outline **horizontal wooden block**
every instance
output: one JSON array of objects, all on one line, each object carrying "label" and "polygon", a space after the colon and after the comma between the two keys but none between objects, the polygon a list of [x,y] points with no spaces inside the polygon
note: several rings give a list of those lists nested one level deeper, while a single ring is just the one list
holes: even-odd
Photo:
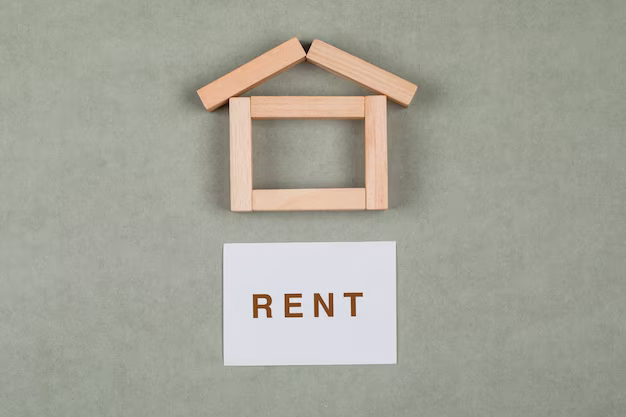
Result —
[{"label": "horizontal wooden block", "polygon": [[251,96],[251,117],[254,119],[364,119],[364,97],[354,96],[343,97],[341,96]]},{"label": "horizontal wooden block", "polygon": [[313,41],[305,59],[310,62],[338,75],[353,81],[368,89],[380,94],[386,95],[390,99],[406,107],[409,105],[417,89],[417,85],[414,84],[348,53],[317,39]]},{"label": "horizontal wooden block", "polygon": [[238,96],[305,60],[306,54],[302,46],[297,38],[293,38],[267,52],[198,90],[197,92],[203,104],[208,111],[214,111],[228,101],[230,97]]},{"label": "horizontal wooden block", "polygon": [[252,197],[253,211],[309,211],[332,210],[365,210],[365,188],[342,188],[340,189],[291,189],[269,190],[253,190]]}]

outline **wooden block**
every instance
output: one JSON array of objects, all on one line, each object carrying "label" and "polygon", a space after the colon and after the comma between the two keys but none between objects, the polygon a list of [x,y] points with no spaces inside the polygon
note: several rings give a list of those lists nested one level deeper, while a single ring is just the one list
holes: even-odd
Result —
[{"label": "wooden block", "polygon": [[380,94],[386,95],[392,100],[406,107],[409,105],[417,89],[416,85],[393,74],[339,49],[332,46],[315,38],[307,54],[306,59],[310,62],[338,75],[353,81],[368,89]]},{"label": "wooden block", "polygon": [[252,211],[252,141],[250,107],[250,97],[234,97],[229,100],[230,136],[230,176],[231,198],[231,211]]},{"label": "wooden block", "polygon": [[340,189],[292,189],[270,190],[253,190],[252,194],[253,202],[253,211],[307,211],[330,210],[365,210],[365,189],[361,188],[344,188]]},{"label": "wooden block", "polygon": [[354,96],[343,97],[341,96],[253,96],[251,99],[251,115],[252,119],[364,119],[364,97]]},{"label": "wooden block", "polygon": [[383,210],[388,209],[388,173],[387,150],[387,131],[386,96],[365,96],[365,163],[366,185],[366,204],[367,210]]},{"label": "wooden block", "polygon": [[305,60],[306,55],[304,50],[297,38],[293,38],[263,54],[202,88],[197,91],[203,104],[208,111],[214,111],[228,101],[230,97],[238,96]]}]

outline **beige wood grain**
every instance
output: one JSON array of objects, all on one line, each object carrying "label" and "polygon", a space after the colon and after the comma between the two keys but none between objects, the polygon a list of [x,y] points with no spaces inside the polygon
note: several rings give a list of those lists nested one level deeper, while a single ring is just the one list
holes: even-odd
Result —
[{"label": "beige wood grain", "polygon": [[338,75],[351,80],[370,90],[387,96],[393,101],[406,107],[409,105],[417,89],[416,85],[376,66],[326,43],[315,38],[307,54],[306,59],[310,62]]},{"label": "beige wood grain", "polygon": [[364,97],[353,96],[251,96],[251,115],[252,119],[364,119]]},{"label": "beige wood grain", "polygon": [[335,210],[365,210],[365,189],[361,188],[341,188],[339,189],[291,189],[269,190],[253,190],[252,194],[253,198],[253,211],[312,211]]},{"label": "beige wood grain", "polygon": [[230,97],[238,96],[305,60],[305,51],[296,37],[289,40],[216,80],[197,91],[203,104],[208,111],[214,111],[228,101]]},{"label": "beige wood grain", "polygon": [[383,210],[388,209],[388,170],[387,147],[387,125],[386,96],[365,96],[365,163],[366,185],[366,206],[367,210]]},{"label": "beige wood grain", "polygon": [[229,100],[230,138],[230,176],[231,198],[231,211],[252,211],[252,142],[250,108],[250,97],[234,97]]}]

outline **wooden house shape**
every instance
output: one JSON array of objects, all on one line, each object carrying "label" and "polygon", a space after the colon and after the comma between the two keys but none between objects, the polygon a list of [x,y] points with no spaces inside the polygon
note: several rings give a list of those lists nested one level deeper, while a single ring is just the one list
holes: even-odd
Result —
[{"label": "wooden house shape", "polygon": [[[417,89],[416,85],[326,43],[316,39],[306,54],[298,38],[293,38],[196,91],[207,111],[214,111],[229,101],[230,137],[230,168],[231,210],[236,212],[257,211],[365,210],[388,210],[387,116],[386,111],[387,98],[405,107],[409,105]],[[251,123],[252,119],[365,119],[365,188],[280,189],[272,190],[253,189],[252,160],[252,136]],[[349,79],[378,94],[369,96],[265,96],[237,97],[305,60],[342,77]]]}]

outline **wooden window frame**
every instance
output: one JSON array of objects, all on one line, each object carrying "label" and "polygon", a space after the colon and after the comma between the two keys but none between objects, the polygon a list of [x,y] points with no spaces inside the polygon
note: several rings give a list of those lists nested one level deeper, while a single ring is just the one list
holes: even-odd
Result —
[{"label": "wooden window frame", "polygon": [[[237,212],[264,211],[320,211],[343,210],[386,210],[388,206],[387,118],[386,109],[387,98],[383,95],[371,96],[327,96],[323,97],[309,96],[269,96],[233,97],[229,98],[231,210]],[[253,190],[252,151],[252,130],[251,123],[253,119],[363,119],[365,124],[365,188],[280,189],[266,190]]]}]

